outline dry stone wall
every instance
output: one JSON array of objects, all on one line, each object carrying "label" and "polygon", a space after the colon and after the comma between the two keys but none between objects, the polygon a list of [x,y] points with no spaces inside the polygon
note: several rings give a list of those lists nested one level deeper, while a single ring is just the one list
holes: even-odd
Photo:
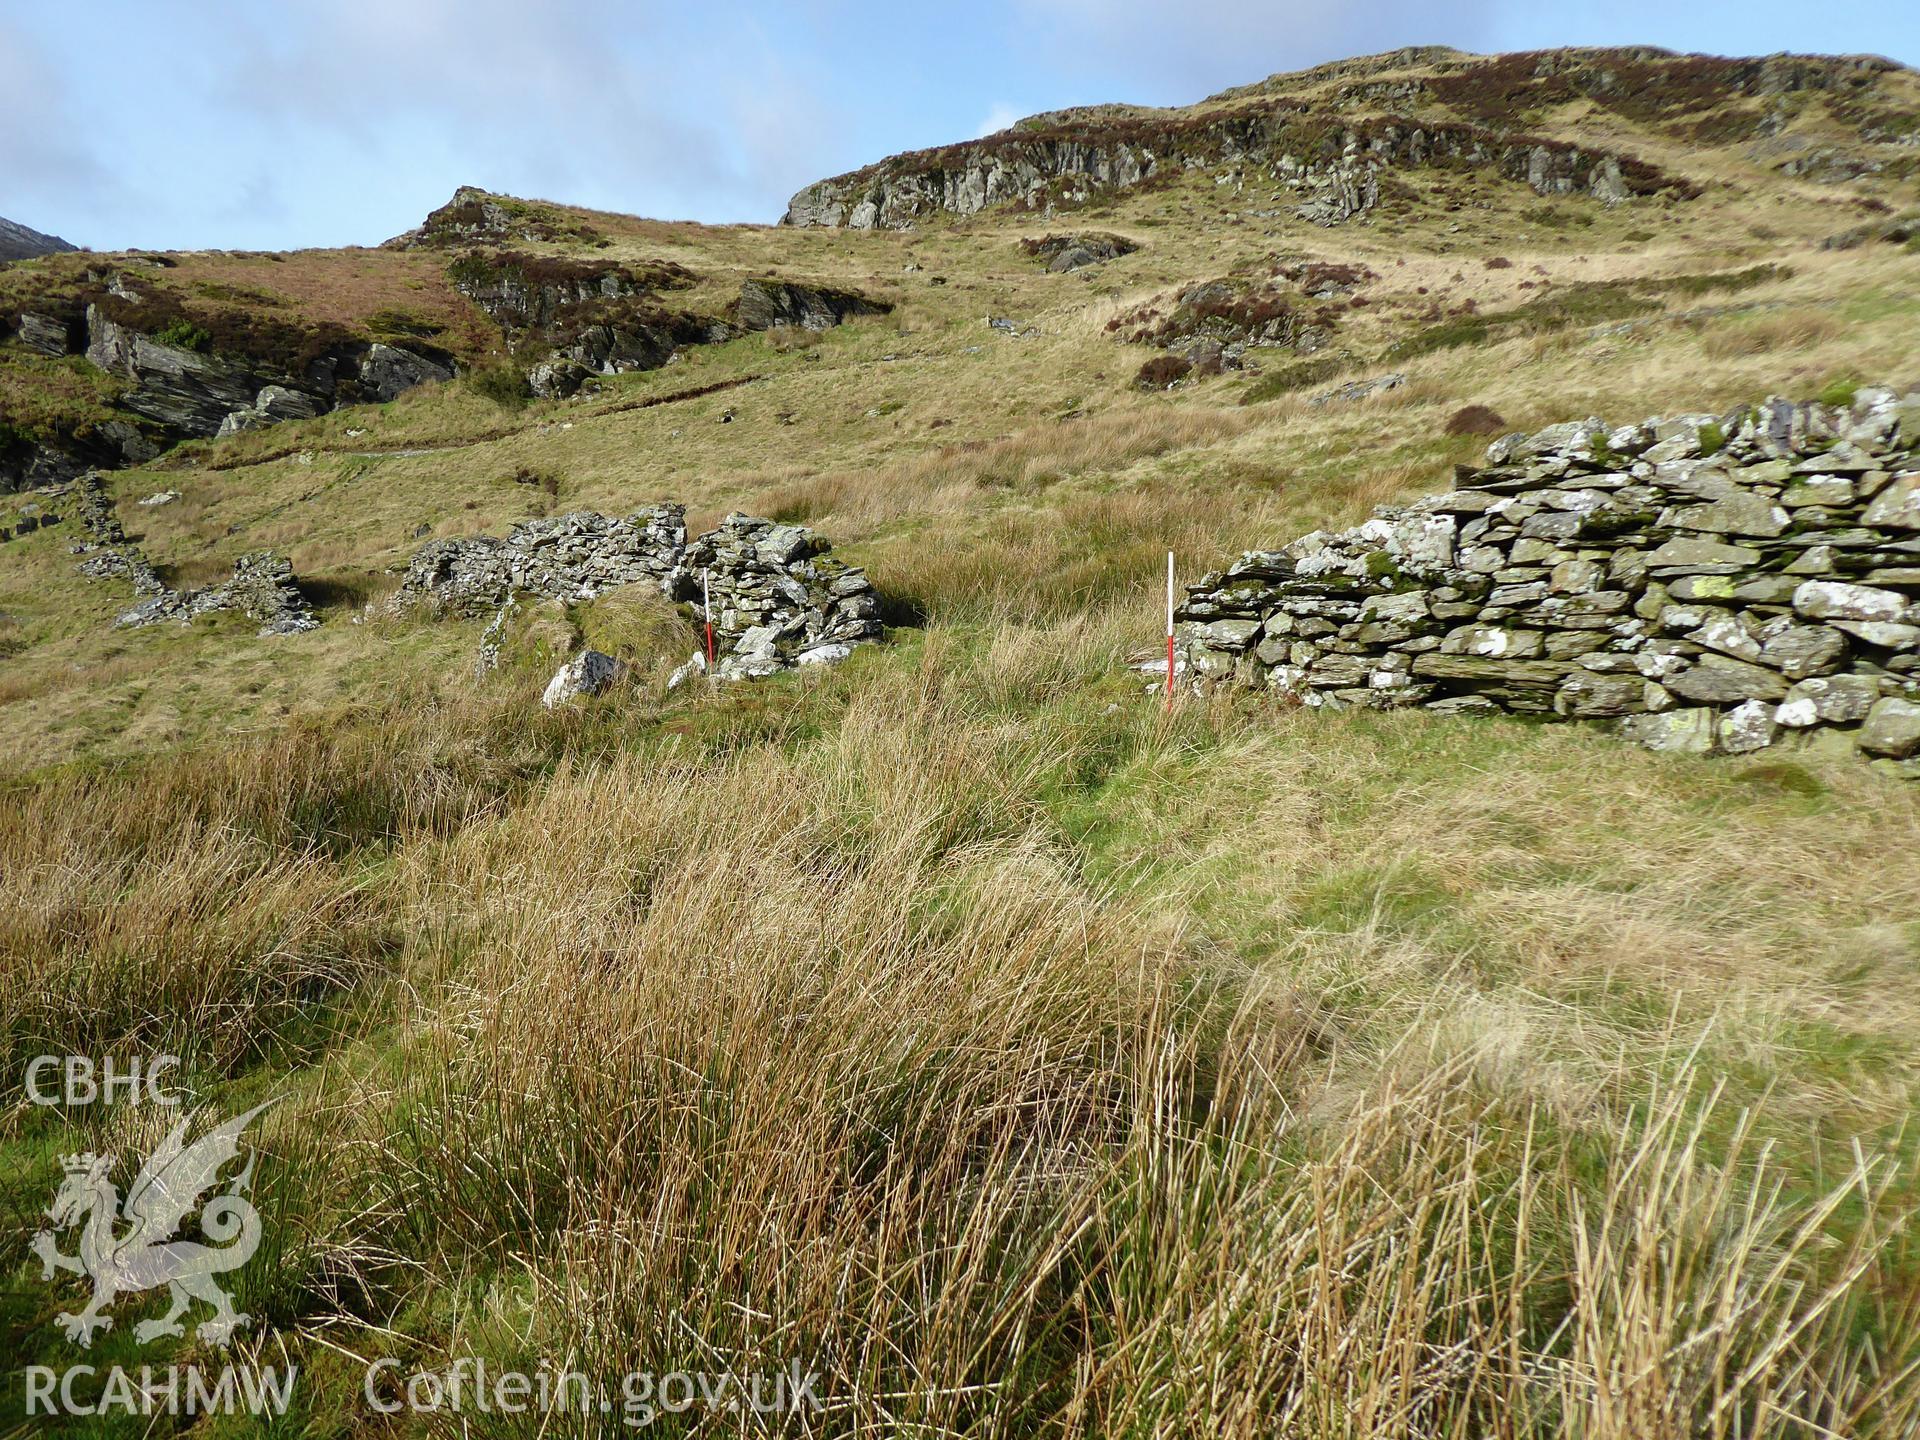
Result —
[{"label": "dry stone wall", "polygon": [[402,601],[426,600],[453,613],[476,614],[496,609],[516,592],[571,602],[589,600],[608,589],[640,582],[659,583],[678,562],[686,544],[684,506],[659,504],[620,518],[584,511],[518,523],[505,538],[482,536],[432,541],[418,551],[408,567],[399,593]]},{"label": "dry stone wall", "polygon": [[1254,551],[1190,588],[1177,613],[1177,658],[1191,686],[1251,686],[1312,706],[1422,707],[1453,712],[1498,710],[1615,721],[1628,736],[1656,750],[1757,751],[1792,733],[1839,728],[1866,754],[1906,762],[1920,751],[1920,394],[1862,387],[1847,406],[1772,399],[1725,415],[1681,415],[1615,428],[1596,418],[1496,440],[1480,468],[1459,467],[1454,489],[1399,507],[1382,507],[1363,525],[1338,533],[1313,532],[1275,551]]},{"label": "dry stone wall", "polygon": [[[611,588],[638,583],[656,586],[669,600],[687,604],[696,620],[714,625],[716,673],[722,679],[753,678],[793,666],[835,662],[883,634],[880,600],[865,572],[830,555],[830,544],[803,527],[732,513],[713,531],[687,540],[683,506],[653,506],[621,519],[586,511],[521,523],[504,538],[478,537],[431,542],[411,561],[397,599],[399,604],[426,603],[458,613],[475,614],[510,606],[518,594],[573,602],[588,600]],[[689,663],[687,674],[704,667],[704,653]]]},{"label": "dry stone wall", "polygon": [[296,634],[317,628],[319,622],[295,578],[290,562],[268,550],[239,556],[230,579],[219,584],[176,592],[165,584],[143,551],[130,540],[118,519],[111,497],[97,474],[89,473],[75,483],[76,510],[88,538],[71,546],[72,553],[83,556],[77,568],[92,579],[126,579],[140,598],[135,606],[117,617],[118,626],[136,628],[172,621],[186,625],[202,614],[237,610],[260,622],[260,636]]}]

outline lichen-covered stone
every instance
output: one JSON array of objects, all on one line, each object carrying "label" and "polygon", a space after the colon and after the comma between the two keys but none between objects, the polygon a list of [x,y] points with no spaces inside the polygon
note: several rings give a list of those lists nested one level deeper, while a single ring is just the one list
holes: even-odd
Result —
[{"label": "lichen-covered stone", "polygon": [[[521,523],[503,538],[485,536],[435,541],[423,547],[410,564],[395,604],[402,607],[421,604],[454,613],[477,614],[501,607],[518,593],[571,602],[591,600],[615,587],[643,583],[688,606],[697,621],[713,625],[718,679],[759,677],[799,664],[829,664],[883,634],[880,599],[864,572],[831,556],[829,544],[806,528],[733,513],[714,530],[687,541],[683,507],[664,503],[620,519],[587,511]],[[1221,621],[1242,647],[1262,626],[1255,620]]]},{"label": "lichen-covered stone", "polygon": [[1480,470],[1459,469],[1452,489],[1402,507],[1383,507],[1361,525],[1257,552],[1192,587],[1176,618],[1179,658],[1189,685],[1255,684],[1311,705],[1424,706],[1449,713],[1496,708],[1577,718],[1623,717],[1624,732],[1657,748],[1741,753],[1773,743],[1777,734],[1876,721],[1863,744],[1899,759],[1906,705],[1920,704],[1920,548],[1905,523],[1912,452],[1920,438],[1920,397],[1864,386],[1846,408],[1773,399],[1726,415],[1680,415],[1617,428],[1593,418],[1494,441]]},{"label": "lichen-covered stone", "polygon": [[1860,749],[1870,754],[1903,760],[1920,752],[1920,704],[1903,698],[1888,697],[1877,701],[1866,717],[1857,740]]},{"label": "lichen-covered stone", "polygon": [[1632,716],[1622,722],[1622,733],[1648,750],[1671,753],[1706,754],[1713,752],[1716,742],[1716,712],[1706,708],[1673,709],[1663,713]]}]

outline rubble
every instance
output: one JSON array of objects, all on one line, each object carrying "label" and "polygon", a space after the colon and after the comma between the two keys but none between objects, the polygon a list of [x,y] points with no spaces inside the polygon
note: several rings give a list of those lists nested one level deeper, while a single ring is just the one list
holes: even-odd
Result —
[{"label": "rubble", "polygon": [[[796,666],[834,663],[883,634],[879,597],[865,573],[832,557],[829,544],[804,527],[732,513],[715,529],[688,542],[682,506],[662,503],[621,519],[586,511],[521,523],[504,538],[480,537],[430,542],[412,560],[395,603],[402,605],[425,603],[454,613],[477,614],[510,606],[520,594],[571,602],[589,600],[616,586],[648,583],[713,627],[717,679],[755,678]],[[681,668],[676,684],[705,669],[703,656]]]},{"label": "rubble", "polygon": [[317,628],[319,622],[295,579],[290,562],[270,551],[251,552],[236,559],[232,577],[221,584],[177,592],[163,582],[147,557],[126,535],[107,490],[97,473],[88,473],[75,482],[74,491],[79,518],[89,538],[71,547],[72,553],[84,556],[77,568],[91,578],[127,579],[142,601],[118,617],[118,626],[137,628],[172,621],[186,624],[203,614],[236,609],[261,622],[260,636],[292,635]]}]

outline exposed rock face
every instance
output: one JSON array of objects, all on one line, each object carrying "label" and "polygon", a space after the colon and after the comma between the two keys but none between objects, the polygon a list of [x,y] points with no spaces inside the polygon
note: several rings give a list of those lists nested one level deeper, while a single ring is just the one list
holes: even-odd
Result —
[{"label": "exposed rock face", "polygon": [[[337,403],[385,402],[417,385],[453,378],[451,363],[381,342],[342,345],[318,357],[300,378],[277,373],[251,360],[167,344],[113,319],[96,302],[85,313],[85,355],[90,363],[131,383],[118,403],[175,438],[213,436],[326,413]],[[73,343],[65,329],[53,322],[35,326],[44,354],[57,342]],[[30,317],[20,316],[22,334]]]},{"label": "exposed rock face", "polygon": [[693,283],[691,272],[667,261],[638,269],[601,262],[503,252],[472,252],[453,263],[448,272],[455,286],[500,325],[512,351],[542,355],[528,371],[529,386],[544,397],[572,394],[588,374],[611,374],[661,367],[684,345],[723,343],[735,333],[725,321],[664,308],[655,297]]},{"label": "exposed rock face", "polygon": [[1268,283],[1219,278],[1189,286],[1172,299],[1150,303],[1108,321],[1107,330],[1129,342],[1164,347],[1186,362],[1189,369],[1207,373],[1239,368],[1249,348],[1286,348],[1309,354],[1322,348],[1331,332],[1331,321],[1309,313]]},{"label": "exposed rock face", "polygon": [[586,512],[519,524],[503,539],[485,537],[431,542],[411,562],[396,603],[424,603],[471,615],[510,605],[519,594],[572,601],[591,599],[609,588],[636,583],[655,584],[667,598],[689,604],[697,620],[708,620],[703,597],[711,594],[718,677],[728,679],[766,675],[795,664],[829,663],[882,634],[879,598],[864,573],[829,556],[830,545],[803,528],[735,514],[689,544],[681,505],[659,505],[622,519]]},{"label": "exposed rock face", "polygon": [[783,225],[901,229],[935,213],[966,215],[1002,203],[1034,208],[1085,202],[1095,191],[1127,188],[1183,169],[1224,164],[1305,193],[1301,211],[1321,223],[1338,223],[1366,211],[1378,199],[1377,171],[1438,165],[1482,167],[1546,193],[1588,193],[1608,202],[1664,190],[1689,199],[1698,189],[1631,157],[1534,137],[1501,134],[1470,125],[1389,117],[1335,120],[1295,103],[1264,101],[1207,113],[1112,121],[1081,113],[1037,118],[979,141],[906,154],[808,186],[792,198]]},{"label": "exposed rock face", "polygon": [[416,385],[452,378],[452,359],[425,344],[409,348],[366,340],[332,322],[288,323],[272,318],[253,329],[241,327],[219,339],[198,326],[173,296],[123,269],[89,269],[64,293],[48,297],[42,307],[0,316],[0,328],[11,332],[24,348],[49,356],[79,355],[127,384],[112,402],[125,418],[25,437],[15,434],[0,445],[0,490],[68,481],[88,471],[143,464],[179,440],[223,435],[322,414],[341,404],[388,401]]},{"label": "exposed rock face", "polygon": [[186,435],[200,436],[215,435],[230,412],[251,407],[265,380],[240,364],[157,341],[108,319],[97,304],[87,311],[87,360],[98,368],[134,383],[122,402],[126,408]]},{"label": "exposed rock face", "polygon": [[1043,262],[1049,273],[1065,273],[1110,261],[1136,251],[1139,245],[1125,237],[1105,232],[1078,232],[1023,239],[1020,243],[1026,254]]},{"label": "exposed rock face", "polygon": [[129,420],[111,420],[91,427],[80,433],[67,433],[41,440],[16,438],[10,443],[0,444],[0,493],[70,482],[95,469],[112,469],[141,464],[157,456],[165,446],[153,433],[154,428]]},{"label": "exposed rock face", "polygon": [[1454,491],[1382,510],[1356,530],[1308,535],[1275,552],[1252,552],[1191,588],[1178,614],[1178,652],[1191,683],[1252,685],[1312,705],[1507,710],[1622,720],[1625,732],[1653,748],[1744,753],[1810,727],[1863,725],[1856,738],[1866,752],[1904,758],[1906,713],[1920,693],[1920,395],[1871,387],[1844,408],[1771,399],[1725,416],[1683,415],[1614,429],[1595,419],[1496,440],[1482,469],[1460,471]]},{"label": "exposed rock face", "polygon": [[851,317],[888,313],[892,305],[849,291],[770,279],[743,280],[733,313],[740,327],[750,331],[762,331],[781,325],[791,325],[813,331],[824,331]]},{"label": "exposed rock face", "polygon": [[54,315],[25,311],[16,317],[15,334],[22,346],[39,354],[57,357],[70,353],[76,348],[73,328],[63,319]]},{"label": "exposed rock face", "polygon": [[1379,201],[1378,169],[1374,164],[1350,160],[1344,157],[1324,167],[1303,166],[1296,173],[1283,165],[1284,179],[1295,188],[1305,191],[1305,199],[1294,210],[1300,218],[1324,227],[1338,225],[1372,210]]},{"label": "exposed rock face", "polygon": [[77,247],[58,237],[42,233],[4,218],[0,218],[0,262],[31,258],[49,254],[74,251]]},{"label": "exposed rock face", "polygon": [[[401,347],[375,341],[359,359],[357,377],[361,399],[384,404],[420,384],[443,382],[453,378],[454,371],[452,365]],[[264,410],[269,409],[264,393],[258,405]]]},{"label": "exposed rock face", "polygon": [[456,289],[480,306],[515,343],[529,334],[556,341],[575,332],[592,318],[605,318],[630,308],[606,303],[635,300],[691,285],[694,276],[679,265],[664,261],[637,270],[630,266],[586,259],[535,255],[509,251],[472,251],[450,264],[449,277]]}]

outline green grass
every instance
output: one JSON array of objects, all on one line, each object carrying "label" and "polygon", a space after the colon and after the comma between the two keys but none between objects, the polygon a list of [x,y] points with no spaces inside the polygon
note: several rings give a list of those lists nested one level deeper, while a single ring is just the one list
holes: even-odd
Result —
[{"label": "green grass", "polygon": [[[79,579],[61,526],[0,551],[0,1036],[11,1072],[42,1050],[181,1052],[194,1098],[228,1115],[271,1095],[256,1186],[271,1236],[238,1291],[304,1378],[290,1433],[367,1434],[358,1355],[622,1370],[817,1362],[835,1406],[817,1433],[1021,1435],[1905,1435],[1917,1415],[1912,1107],[1920,1096],[1912,787],[1811,749],[1729,761],[1643,755],[1591,726],[1291,711],[1244,696],[1163,706],[1150,689],[1166,551],[1183,578],[1448,483],[1485,442],[1441,433],[1463,404],[1488,404],[1524,429],[1595,412],[1621,421],[1904,376],[1917,298],[1894,246],[1820,251],[1830,216],[1782,205],[1755,240],[1751,190],[1607,209],[1478,174],[1398,175],[1374,221],[1327,230],[1257,213],[1286,203],[1198,172],[1093,207],[1143,248],[1083,276],[1044,275],[1017,246],[1058,221],[1001,211],[873,234],[673,225],[527,205],[564,256],[688,270],[687,306],[714,314],[745,275],[773,272],[885,297],[897,308],[802,344],[746,336],[563,403],[494,397],[470,380],[193,447],[111,484],[155,561],[194,577],[271,546],[330,588],[319,632],[265,641],[235,620],[116,632],[125,587]],[[519,614],[497,671],[474,673],[481,624],[378,613],[419,535],[498,534],[527,513],[684,500],[698,529],[736,508],[813,524],[888,595],[894,634],[830,673],[665,691],[696,632],[645,587]],[[1255,354],[1265,373],[1142,396],[1106,320],[1213,274],[1258,275],[1299,254],[1377,274],[1332,320],[1341,357],[1396,354],[1409,383],[1352,405],[1300,402],[1347,360]],[[484,371],[488,343],[445,290],[445,251],[183,258],[169,275],[211,304],[271,290],[278,311],[445,342]],[[67,1364],[52,1316],[78,1299],[22,1258],[64,1151],[141,1147],[125,1113],[31,1111],[0,1125],[0,1190],[20,1224],[0,1299],[7,1354]],[[0,384],[67,390],[5,414],[17,426],[112,398],[103,380],[8,350]],[[615,694],[550,714],[535,699],[557,662],[583,643],[629,662]],[[131,1298],[97,1357],[130,1359]],[[55,265],[7,270],[0,291],[22,299]],[[150,1364],[205,1358],[193,1341],[141,1350]]]}]

